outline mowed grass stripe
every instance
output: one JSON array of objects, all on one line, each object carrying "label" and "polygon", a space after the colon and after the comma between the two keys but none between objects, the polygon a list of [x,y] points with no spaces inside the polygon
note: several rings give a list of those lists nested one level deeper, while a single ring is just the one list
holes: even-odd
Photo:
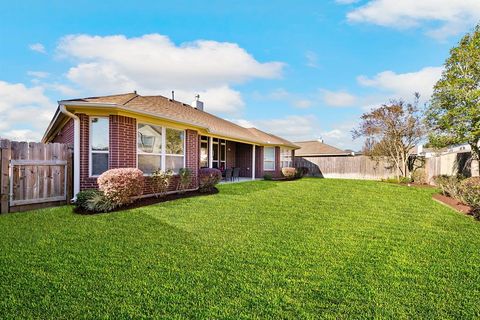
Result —
[{"label": "mowed grass stripe", "polygon": [[341,318],[425,318],[479,318],[480,278],[480,224],[431,200],[433,189],[418,189],[371,181],[312,179],[287,182],[259,181],[219,186],[220,194],[184,199],[116,213],[88,216],[74,215],[69,206],[0,216],[0,292],[0,318],[231,318]]}]

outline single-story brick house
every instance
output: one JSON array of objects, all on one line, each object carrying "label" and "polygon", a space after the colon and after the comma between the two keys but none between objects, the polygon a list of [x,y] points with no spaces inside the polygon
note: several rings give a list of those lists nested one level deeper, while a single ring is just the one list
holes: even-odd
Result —
[{"label": "single-story brick house", "polygon": [[204,111],[202,102],[197,99],[190,105],[161,96],[143,96],[133,93],[59,101],[59,106],[42,139],[43,143],[56,142],[72,144],[74,151],[74,195],[83,190],[97,187],[97,177],[106,170],[114,168],[139,168],[147,176],[144,194],[152,194],[149,184],[148,175],[155,169],[171,169],[175,171],[183,167],[190,168],[195,175],[190,188],[194,189],[198,186],[197,177],[199,167],[222,168],[240,167],[240,177],[256,178],[268,173],[277,176],[281,174],[281,168],[293,165],[294,150],[299,147],[287,140],[254,128],[245,128]]}]

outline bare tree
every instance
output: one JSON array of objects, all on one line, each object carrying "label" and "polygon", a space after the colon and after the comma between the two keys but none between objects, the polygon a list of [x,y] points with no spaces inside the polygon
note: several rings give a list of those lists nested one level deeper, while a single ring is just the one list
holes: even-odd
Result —
[{"label": "bare tree", "polygon": [[418,108],[419,94],[415,92],[415,98],[413,103],[407,103],[402,100],[393,100],[389,103],[373,109],[370,112],[362,114],[360,126],[352,132],[354,139],[361,137],[366,137],[364,149],[365,154],[377,161],[384,160],[391,164],[396,170],[398,179],[409,176],[408,163],[409,155],[414,147],[423,139],[425,132],[422,114]]}]

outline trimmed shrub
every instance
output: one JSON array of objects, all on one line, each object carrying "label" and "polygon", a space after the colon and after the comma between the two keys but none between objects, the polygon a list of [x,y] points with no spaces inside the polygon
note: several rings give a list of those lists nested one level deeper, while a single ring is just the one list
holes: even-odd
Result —
[{"label": "trimmed shrub", "polygon": [[173,175],[173,170],[169,169],[165,171],[158,169],[153,172],[151,176],[152,184],[152,188],[155,196],[157,197],[161,197],[165,196],[168,190],[169,185]]},{"label": "trimmed shrub", "polygon": [[299,167],[295,169],[295,178],[299,179],[300,178],[301,178],[307,174],[308,174],[309,169],[306,167]]},{"label": "trimmed shrub", "polygon": [[106,199],[116,206],[123,206],[132,203],[134,197],[139,196],[143,193],[144,179],[142,171],[136,168],[122,168],[118,169],[111,169],[102,174],[98,179],[99,189],[103,192]]},{"label": "trimmed shrub", "polygon": [[471,177],[461,181],[460,186],[460,195],[462,202],[472,207],[473,211],[474,218],[480,219],[480,177]]},{"label": "trimmed shrub", "polygon": [[93,213],[104,213],[112,211],[118,206],[107,198],[102,192],[98,192],[100,193],[97,193],[91,198],[87,201],[86,207],[87,211],[89,211]]},{"label": "trimmed shrub", "polygon": [[199,191],[202,192],[211,192],[215,189],[215,185],[219,183],[221,181],[222,177],[221,171],[217,169],[213,168],[203,168],[199,170]]},{"label": "trimmed shrub", "polygon": [[462,201],[461,197],[461,193],[460,186],[461,178],[457,176],[453,176],[442,175],[434,177],[434,181],[437,186],[441,189],[443,195],[452,197],[460,201]]},{"label": "trimmed shrub", "polygon": [[267,173],[265,174],[264,174],[263,178],[265,179],[263,180],[267,180],[269,181],[273,179],[273,178],[272,174]]},{"label": "trimmed shrub", "polygon": [[398,184],[398,183],[402,184],[406,184],[412,182],[411,178],[407,177],[400,177],[400,179],[399,179],[396,177],[389,177],[391,178],[383,179],[381,181],[389,183],[394,183]]},{"label": "trimmed shrub", "polygon": [[293,179],[294,178],[296,173],[296,169],[292,167],[285,167],[281,169],[282,174],[285,178],[289,179]]},{"label": "trimmed shrub", "polygon": [[417,168],[411,175],[413,182],[420,184],[427,184],[427,177],[426,172],[424,168]]},{"label": "trimmed shrub", "polygon": [[188,168],[181,168],[179,171],[179,179],[177,189],[183,193],[185,189],[187,189],[190,184],[191,184],[192,180],[192,171]]},{"label": "trimmed shrub", "polygon": [[90,189],[82,191],[81,191],[77,194],[75,204],[76,209],[88,210],[88,201],[90,200],[97,195],[102,193],[98,190],[94,189]]}]

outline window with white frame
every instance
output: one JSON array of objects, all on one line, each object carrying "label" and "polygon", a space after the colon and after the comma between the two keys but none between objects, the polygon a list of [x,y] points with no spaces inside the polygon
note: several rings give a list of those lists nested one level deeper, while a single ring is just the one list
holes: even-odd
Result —
[{"label": "window with white frame", "polygon": [[109,118],[94,117],[90,117],[90,176],[99,176],[104,172],[108,170],[109,156]]},{"label": "window with white frame", "polygon": [[280,160],[281,166],[282,168],[287,167],[291,167],[293,166],[292,157],[292,150],[287,148],[281,148],[280,151]]},{"label": "window with white frame", "polygon": [[165,170],[171,169],[177,173],[180,168],[184,167],[185,155],[184,145],[185,141],[184,130],[178,130],[155,125],[139,123],[137,130],[137,146],[138,168],[147,175],[158,169]]},{"label": "window with white frame", "polygon": [[205,136],[201,136],[200,149],[200,167],[203,168],[208,168],[209,166],[209,137]]},{"label": "window with white frame", "polygon": [[184,131],[174,129],[166,128],[166,140],[165,160],[166,170],[171,169],[175,172],[178,172],[180,168],[184,167],[185,154],[184,149]]},{"label": "window with white frame", "polygon": [[145,124],[138,124],[137,135],[138,168],[146,174],[150,174],[158,169],[162,169],[162,164],[163,128],[160,126]]},{"label": "window with white frame", "polygon": [[275,170],[275,147],[264,147],[264,170],[268,171],[272,171]]}]

